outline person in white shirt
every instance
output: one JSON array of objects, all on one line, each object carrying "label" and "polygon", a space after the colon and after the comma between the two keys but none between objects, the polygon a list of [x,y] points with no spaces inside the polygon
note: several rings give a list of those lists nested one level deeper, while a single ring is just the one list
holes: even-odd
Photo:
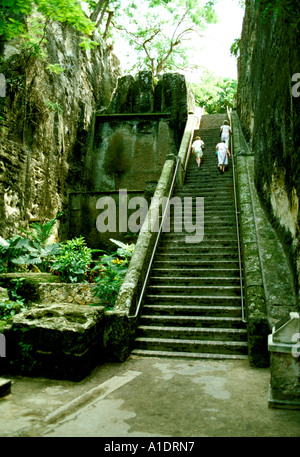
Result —
[{"label": "person in white shirt", "polygon": [[230,152],[225,143],[223,142],[221,142],[216,145],[216,149],[218,157],[218,166],[220,170],[221,175],[222,174],[225,172],[225,168],[228,164],[228,157],[230,157]]},{"label": "person in white shirt", "polygon": [[224,120],[224,122],[222,126],[220,128],[221,137],[221,141],[224,141],[226,145],[227,148],[229,148],[229,142],[230,134],[232,133],[230,128],[229,123],[227,120]]},{"label": "person in white shirt", "polygon": [[201,159],[203,155],[204,142],[203,142],[199,136],[196,136],[195,140],[192,145],[192,153],[195,153],[196,161],[199,168],[201,164]]}]

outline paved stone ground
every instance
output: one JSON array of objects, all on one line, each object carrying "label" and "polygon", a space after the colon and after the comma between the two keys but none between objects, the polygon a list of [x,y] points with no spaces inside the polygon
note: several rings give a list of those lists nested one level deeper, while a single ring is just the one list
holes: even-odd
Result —
[{"label": "paved stone ground", "polygon": [[225,361],[142,358],[131,356],[124,364],[106,364],[98,367],[86,378],[78,383],[37,378],[5,376],[13,381],[11,394],[0,400],[0,436],[5,437],[216,437],[300,437],[300,411],[274,409],[268,408],[268,393],[270,377],[269,369],[251,368],[246,360],[235,360]]}]

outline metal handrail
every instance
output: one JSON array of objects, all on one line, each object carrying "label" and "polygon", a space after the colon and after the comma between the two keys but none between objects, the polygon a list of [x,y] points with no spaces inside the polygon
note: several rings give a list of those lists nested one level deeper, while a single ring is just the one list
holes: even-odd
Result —
[{"label": "metal handrail", "polygon": [[[232,159],[233,173],[234,198],[235,202],[236,227],[237,233],[238,252],[239,264],[240,281],[241,297],[242,322],[246,322],[245,317],[244,304],[243,291],[242,268],[241,249],[239,229],[239,223],[237,198],[237,194],[235,174],[235,163],[233,151],[233,142],[231,139],[230,146],[230,151]],[[232,109],[229,110],[227,106],[227,114],[229,119],[231,131],[232,131]]]},{"label": "metal handrail", "polygon": [[176,160],[176,164],[171,185],[168,196],[164,211],[156,238],[147,270],[143,284],[135,314],[127,316],[130,318],[135,318],[138,316],[140,307],[143,299],[149,276],[156,251],[160,236],[167,212],[171,196],[173,192],[174,187],[178,169],[179,165],[181,162],[179,157],[177,156]]}]

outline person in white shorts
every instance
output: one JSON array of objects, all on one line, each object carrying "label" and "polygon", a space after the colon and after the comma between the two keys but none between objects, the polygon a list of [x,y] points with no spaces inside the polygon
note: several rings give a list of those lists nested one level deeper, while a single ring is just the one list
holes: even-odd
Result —
[{"label": "person in white shorts", "polygon": [[221,142],[216,145],[216,149],[218,157],[218,166],[220,170],[221,175],[222,174],[225,172],[225,168],[228,164],[228,157],[230,157],[230,152],[225,143],[223,142]]},{"label": "person in white shorts", "polygon": [[224,141],[226,145],[227,148],[229,148],[229,142],[231,131],[229,124],[230,123],[226,120],[224,120],[224,122],[222,126],[220,128],[221,137],[221,141]]},{"label": "person in white shorts", "polygon": [[196,161],[199,168],[201,164],[201,159],[203,155],[204,142],[203,142],[199,136],[196,136],[195,140],[192,145],[192,153],[195,153]]}]

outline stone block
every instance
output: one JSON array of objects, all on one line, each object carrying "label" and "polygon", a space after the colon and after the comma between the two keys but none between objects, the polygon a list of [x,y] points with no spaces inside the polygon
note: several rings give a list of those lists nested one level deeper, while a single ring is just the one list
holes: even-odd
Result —
[{"label": "stone block", "polygon": [[10,394],[11,392],[11,380],[3,378],[0,378],[0,398]]},{"label": "stone block", "polygon": [[82,379],[94,368],[98,365],[102,357],[103,323],[104,307],[81,306],[70,304],[45,304],[36,306],[24,312],[14,316],[10,340],[11,350],[9,356],[13,363],[13,371],[26,375],[43,376],[58,379],[67,379],[76,381]]},{"label": "stone block", "polygon": [[272,332],[269,336],[268,341],[268,346],[271,358],[271,377],[269,395],[269,407],[291,409],[300,409],[300,320],[299,313],[291,312],[282,320],[273,327]]}]

